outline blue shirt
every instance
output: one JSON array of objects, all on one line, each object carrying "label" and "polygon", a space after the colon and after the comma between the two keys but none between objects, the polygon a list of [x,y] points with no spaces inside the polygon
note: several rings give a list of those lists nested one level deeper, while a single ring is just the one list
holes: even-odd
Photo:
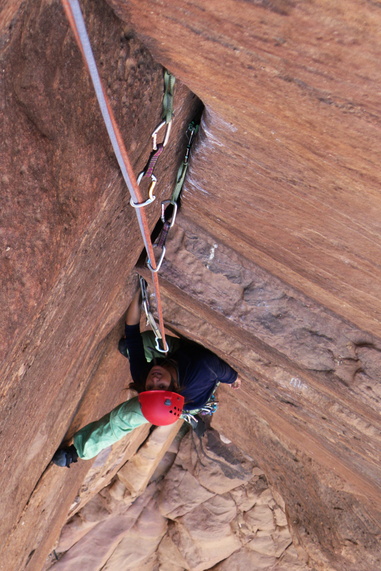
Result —
[{"label": "blue shirt", "polygon": [[[178,372],[178,381],[181,393],[185,400],[184,411],[202,408],[209,400],[218,382],[233,384],[237,378],[237,372],[224,361],[212,352],[198,344],[187,341],[182,341],[179,349],[167,356],[176,363]],[[126,326],[126,341],[129,354],[131,375],[134,381],[140,389],[144,391],[144,384],[148,373],[154,364],[146,362],[143,343],[140,333],[139,325]]]}]

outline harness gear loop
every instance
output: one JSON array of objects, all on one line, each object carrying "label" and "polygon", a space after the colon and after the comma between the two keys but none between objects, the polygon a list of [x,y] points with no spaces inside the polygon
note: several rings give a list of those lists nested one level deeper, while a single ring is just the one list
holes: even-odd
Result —
[{"label": "harness gear loop", "polygon": [[218,387],[219,381],[216,385],[212,394],[207,402],[204,406],[198,409],[192,410],[187,410],[182,412],[181,418],[191,426],[193,430],[199,437],[201,443],[201,438],[204,434],[207,427],[203,417],[213,415],[218,408],[218,402],[216,398],[216,391]]},{"label": "harness gear loop", "polygon": [[218,407],[218,401],[216,396],[216,392],[218,387],[220,383],[218,381],[208,401],[200,408],[187,411],[184,411],[182,417],[184,420],[188,421],[187,416],[193,418],[199,414],[203,416],[208,415],[212,415],[217,411]]}]

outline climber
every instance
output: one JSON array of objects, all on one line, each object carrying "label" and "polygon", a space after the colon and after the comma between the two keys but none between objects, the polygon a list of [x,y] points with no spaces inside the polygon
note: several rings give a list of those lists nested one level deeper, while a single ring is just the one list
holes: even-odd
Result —
[{"label": "climber", "polygon": [[167,336],[169,350],[168,357],[157,357],[161,354],[153,348],[153,337],[150,332],[140,333],[141,292],[139,288],[126,311],[125,337],[119,341],[119,350],[125,357],[129,358],[133,387],[138,392],[138,396],[132,398],[118,406],[99,420],[91,423],[79,430],[74,436],[74,440],[71,446],[59,448],[51,461],[57,465],[69,467],[72,462],[77,462],[77,458],[90,459],[94,457],[102,450],[116,442],[135,428],[147,422],[157,426],[172,424],[182,417],[197,423],[197,413],[204,411],[210,414],[215,409],[214,392],[219,382],[230,384],[232,388],[239,388],[241,382],[235,370],[209,350],[193,342]]}]

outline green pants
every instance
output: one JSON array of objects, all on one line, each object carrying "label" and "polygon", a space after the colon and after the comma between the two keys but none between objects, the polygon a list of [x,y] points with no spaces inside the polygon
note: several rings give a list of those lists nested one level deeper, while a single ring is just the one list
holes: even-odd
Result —
[{"label": "green pants", "polygon": [[94,457],[102,450],[113,444],[136,428],[148,422],[142,414],[138,397],[134,397],[118,406],[99,420],[91,423],[79,430],[74,436],[74,445],[80,458],[85,459],[90,459]]}]

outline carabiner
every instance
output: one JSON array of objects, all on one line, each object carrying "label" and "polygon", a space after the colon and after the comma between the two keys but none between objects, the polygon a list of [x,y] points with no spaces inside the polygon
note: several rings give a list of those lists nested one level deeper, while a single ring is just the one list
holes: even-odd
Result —
[{"label": "carabiner", "polygon": [[144,305],[144,302],[148,302],[147,283],[145,279],[141,276],[139,276],[139,283],[141,291],[142,301]]},{"label": "carabiner", "polygon": [[149,298],[147,290],[147,283],[144,278],[140,276],[139,278],[142,298],[142,303],[144,311],[146,315],[147,323],[152,329],[155,335],[155,338],[160,337],[161,339],[161,334],[154,317],[151,310]]},{"label": "carabiner", "polygon": [[191,123],[188,127],[186,134],[188,139],[188,142],[184,159],[183,163],[188,164],[191,148],[193,143],[193,139],[197,133],[198,131],[198,126],[193,126]]},{"label": "carabiner", "polygon": [[166,125],[166,129],[163,142],[162,144],[164,148],[167,144],[169,139],[172,123],[172,120],[167,123],[165,122],[167,121],[162,121],[156,128],[151,135],[153,140],[153,150],[156,151],[157,149],[157,137],[160,130]]},{"label": "carabiner", "polygon": [[165,256],[166,252],[166,248],[164,245],[162,248],[162,252],[156,267],[155,269],[152,268],[151,261],[149,260],[147,261],[147,265],[151,272],[155,273],[159,272]]},{"label": "carabiner", "polygon": [[162,337],[161,336],[160,331],[158,327],[154,317],[153,317],[152,313],[149,313],[148,317],[147,315],[147,321],[153,331],[155,335],[155,339],[158,336]]},{"label": "carabiner", "polygon": [[167,354],[169,350],[169,349],[167,341],[165,341],[166,345],[166,347],[165,348],[161,348],[159,345],[160,341],[163,345],[163,340],[161,336],[156,336],[155,338],[156,344],[155,349],[156,347],[156,350],[162,353]]},{"label": "carabiner", "polygon": [[170,199],[168,199],[161,202],[161,219],[163,223],[168,222],[165,218],[165,211],[166,205],[172,204],[173,208],[172,219],[170,223],[169,228],[170,229],[172,228],[175,222],[177,214],[178,208],[178,204]]},{"label": "carabiner", "polygon": [[[132,197],[130,200],[130,204],[135,208],[141,208],[148,205],[153,202],[156,198],[157,197],[153,195],[153,191],[155,187],[157,182],[157,178],[154,176],[156,175],[150,174],[151,182],[148,193],[149,197],[147,200],[141,203],[136,203],[132,201]],[[137,183],[139,184],[146,173],[145,171],[141,171],[137,179]]]}]

